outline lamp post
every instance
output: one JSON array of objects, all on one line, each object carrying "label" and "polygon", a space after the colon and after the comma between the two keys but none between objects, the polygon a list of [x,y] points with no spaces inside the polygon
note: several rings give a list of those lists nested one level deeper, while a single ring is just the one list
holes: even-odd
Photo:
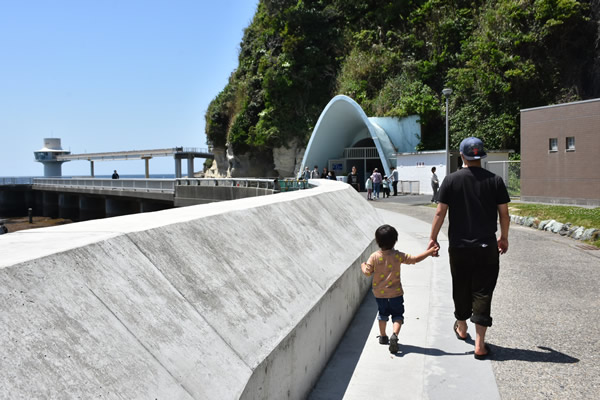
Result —
[{"label": "lamp post", "polygon": [[449,97],[452,93],[452,89],[448,88],[445,88],[441,91],[445,98],[446,123],[445,139],[446,159],[446,176],[450,175],[450,164],[449,143],[449,112],[448,108],[449,101]]}]

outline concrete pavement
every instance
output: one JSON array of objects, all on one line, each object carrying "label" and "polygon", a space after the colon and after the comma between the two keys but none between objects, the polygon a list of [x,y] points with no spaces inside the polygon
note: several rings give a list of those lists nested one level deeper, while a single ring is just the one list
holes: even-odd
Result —
[{"label": "concrete pavement", "polygon": [[[354,319],[310,396],[310,400],[353,399],[442,399],[446,400],[472,398],[483,399],[499,399],[500,396],[490,361],[478,361],[473,358],[473,340],[465,342],[457,340],[451,330],[454,322],[446,235],[440,235],[441,252],[439,258],[429,258],[417,265],[404,265],[401,272],[405,296],[405,322],[400,333],[400,352],[394,356],[390,354],[387,347],[378,344],[377,308],[371,293],[367,295]],[[396,248],[414,255],[426,249],[431,225],[415,218],[378,208],[381,219],[393,226],[400,232]],[[469,321],[469,332],[474,336],[475,328]],[[424,201],[416,196],[408,199],[412,201]]]},{"label": "concrete pavement", "polygon": [[[600,285],[600,251],[582,245],[579,241],[546,232],[511,224],[509,238],[509,252],[500,259],[500,275],[492,306],[494,322],[486,337],[494,352],[491,365],[501,399],[545,400],[550,399],[578,399],[585,400],[598,398],[600,391],[600,297],[597,289]],[[422,206],[430,204],[430,196],[400,196],[369,203],[376,207],[410,216],[430,226],[435,208]],[[464,400],[485,398],[472,391],[479,384],[475,378],[466,383],[448,376],[446,381],[464,387]],[[372,328],[376,313],[375,306],[368,297],[364,303],[373,306],[369,319],[359,319]],[[359,345],[345,351],[355,351],[357,361],[363,352],[369,351],[368,347]],[[351,398],[352,392],[341,389],[332,398]],[[406,297],[407,313],[412,310],[411,299],[412,291],[407,290]],[[410,328],[407,324],[400,335],[401,343],[408,344],[404,336]],[[397,391],[396,399],[413,398]],[[428,389],[432,394],[431,399],[440,398],[438,391]],[[451,341],[450,324],[444,327]],[[471,374],[470,369],[464,369],[463,375]],[[347,368],[351,377],[355,368]],[[356,329],[357,316],[351,329]],[[427,398],[427,391],[423,391],[423,398]],[[373,340],[374,330],[368,340]],[[436,384],[432,378],[429,383]],[[449,295],[445,301],[451,301]],[[440,256],[439,262],[444,263]]]}]

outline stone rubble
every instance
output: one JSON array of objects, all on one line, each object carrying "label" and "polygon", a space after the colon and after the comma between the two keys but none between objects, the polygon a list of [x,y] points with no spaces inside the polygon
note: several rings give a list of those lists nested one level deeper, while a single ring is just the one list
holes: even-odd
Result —
[{"label": "stone rubble", "polygon": [[563,223],[553,220],[543,220],[541,221],[537,218],[513,215],[510,215],[511,222],[520,225],[550,232],[575,239],[584,241],[593,240],[598,240],[600,237],[600,229],[594,228],[590,228],[586,229],[586,227],[576,226],[569,222]]}]

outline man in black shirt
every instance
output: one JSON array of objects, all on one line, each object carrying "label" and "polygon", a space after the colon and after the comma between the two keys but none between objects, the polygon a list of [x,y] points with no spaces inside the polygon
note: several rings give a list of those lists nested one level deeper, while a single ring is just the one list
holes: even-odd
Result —
[{"label": "man in black shirt", "polygon": [[[437,237],[449,209],[449,251],[456,321],[453,328],[457,339],[464,340],[468,339],[466,319],[469,318],[476,326],[475,359],[486,359],[490,354],[490,348],[484,344],[486,329],[492,325],[492,319],[490,315],[492,295],[497,281],[499,269],[499,254],[504,254],[508,249],[508,234],[510,221],[508,211],[509,196],[502,179],[481,167],[481,159],[487,157],[482,142],[479,138],[470,137],[462,141],[460,145],[461,158],[466,167],[449,175],[443,180],[439,193],[439,202],[432,226],[429,247],[439,246]],[[500,237],[496,240],[497,222],[498,216],[500,221]]]}]

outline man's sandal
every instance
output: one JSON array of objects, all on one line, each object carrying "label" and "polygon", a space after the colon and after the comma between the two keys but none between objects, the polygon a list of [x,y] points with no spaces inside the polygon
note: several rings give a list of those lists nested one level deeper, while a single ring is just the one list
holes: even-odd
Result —
[{"label": "man's sandal", "polygon": [[484,346],[487,352],[485,354],[479,355],[475,353],[474,354],[474,358],[478,360],[485,360],[491,357],[492,356],[492,352],[490,347],[486,344],[484,344]]},{"label": "man's sandal", "polygon": [[469,334],[467,333],[468,334],[464,337],[461,337],[458,332],[457,327],[458,329],[458,320],[454,322],[453,330],[458,340],[464,341],[468,339],[469,338]]}]

